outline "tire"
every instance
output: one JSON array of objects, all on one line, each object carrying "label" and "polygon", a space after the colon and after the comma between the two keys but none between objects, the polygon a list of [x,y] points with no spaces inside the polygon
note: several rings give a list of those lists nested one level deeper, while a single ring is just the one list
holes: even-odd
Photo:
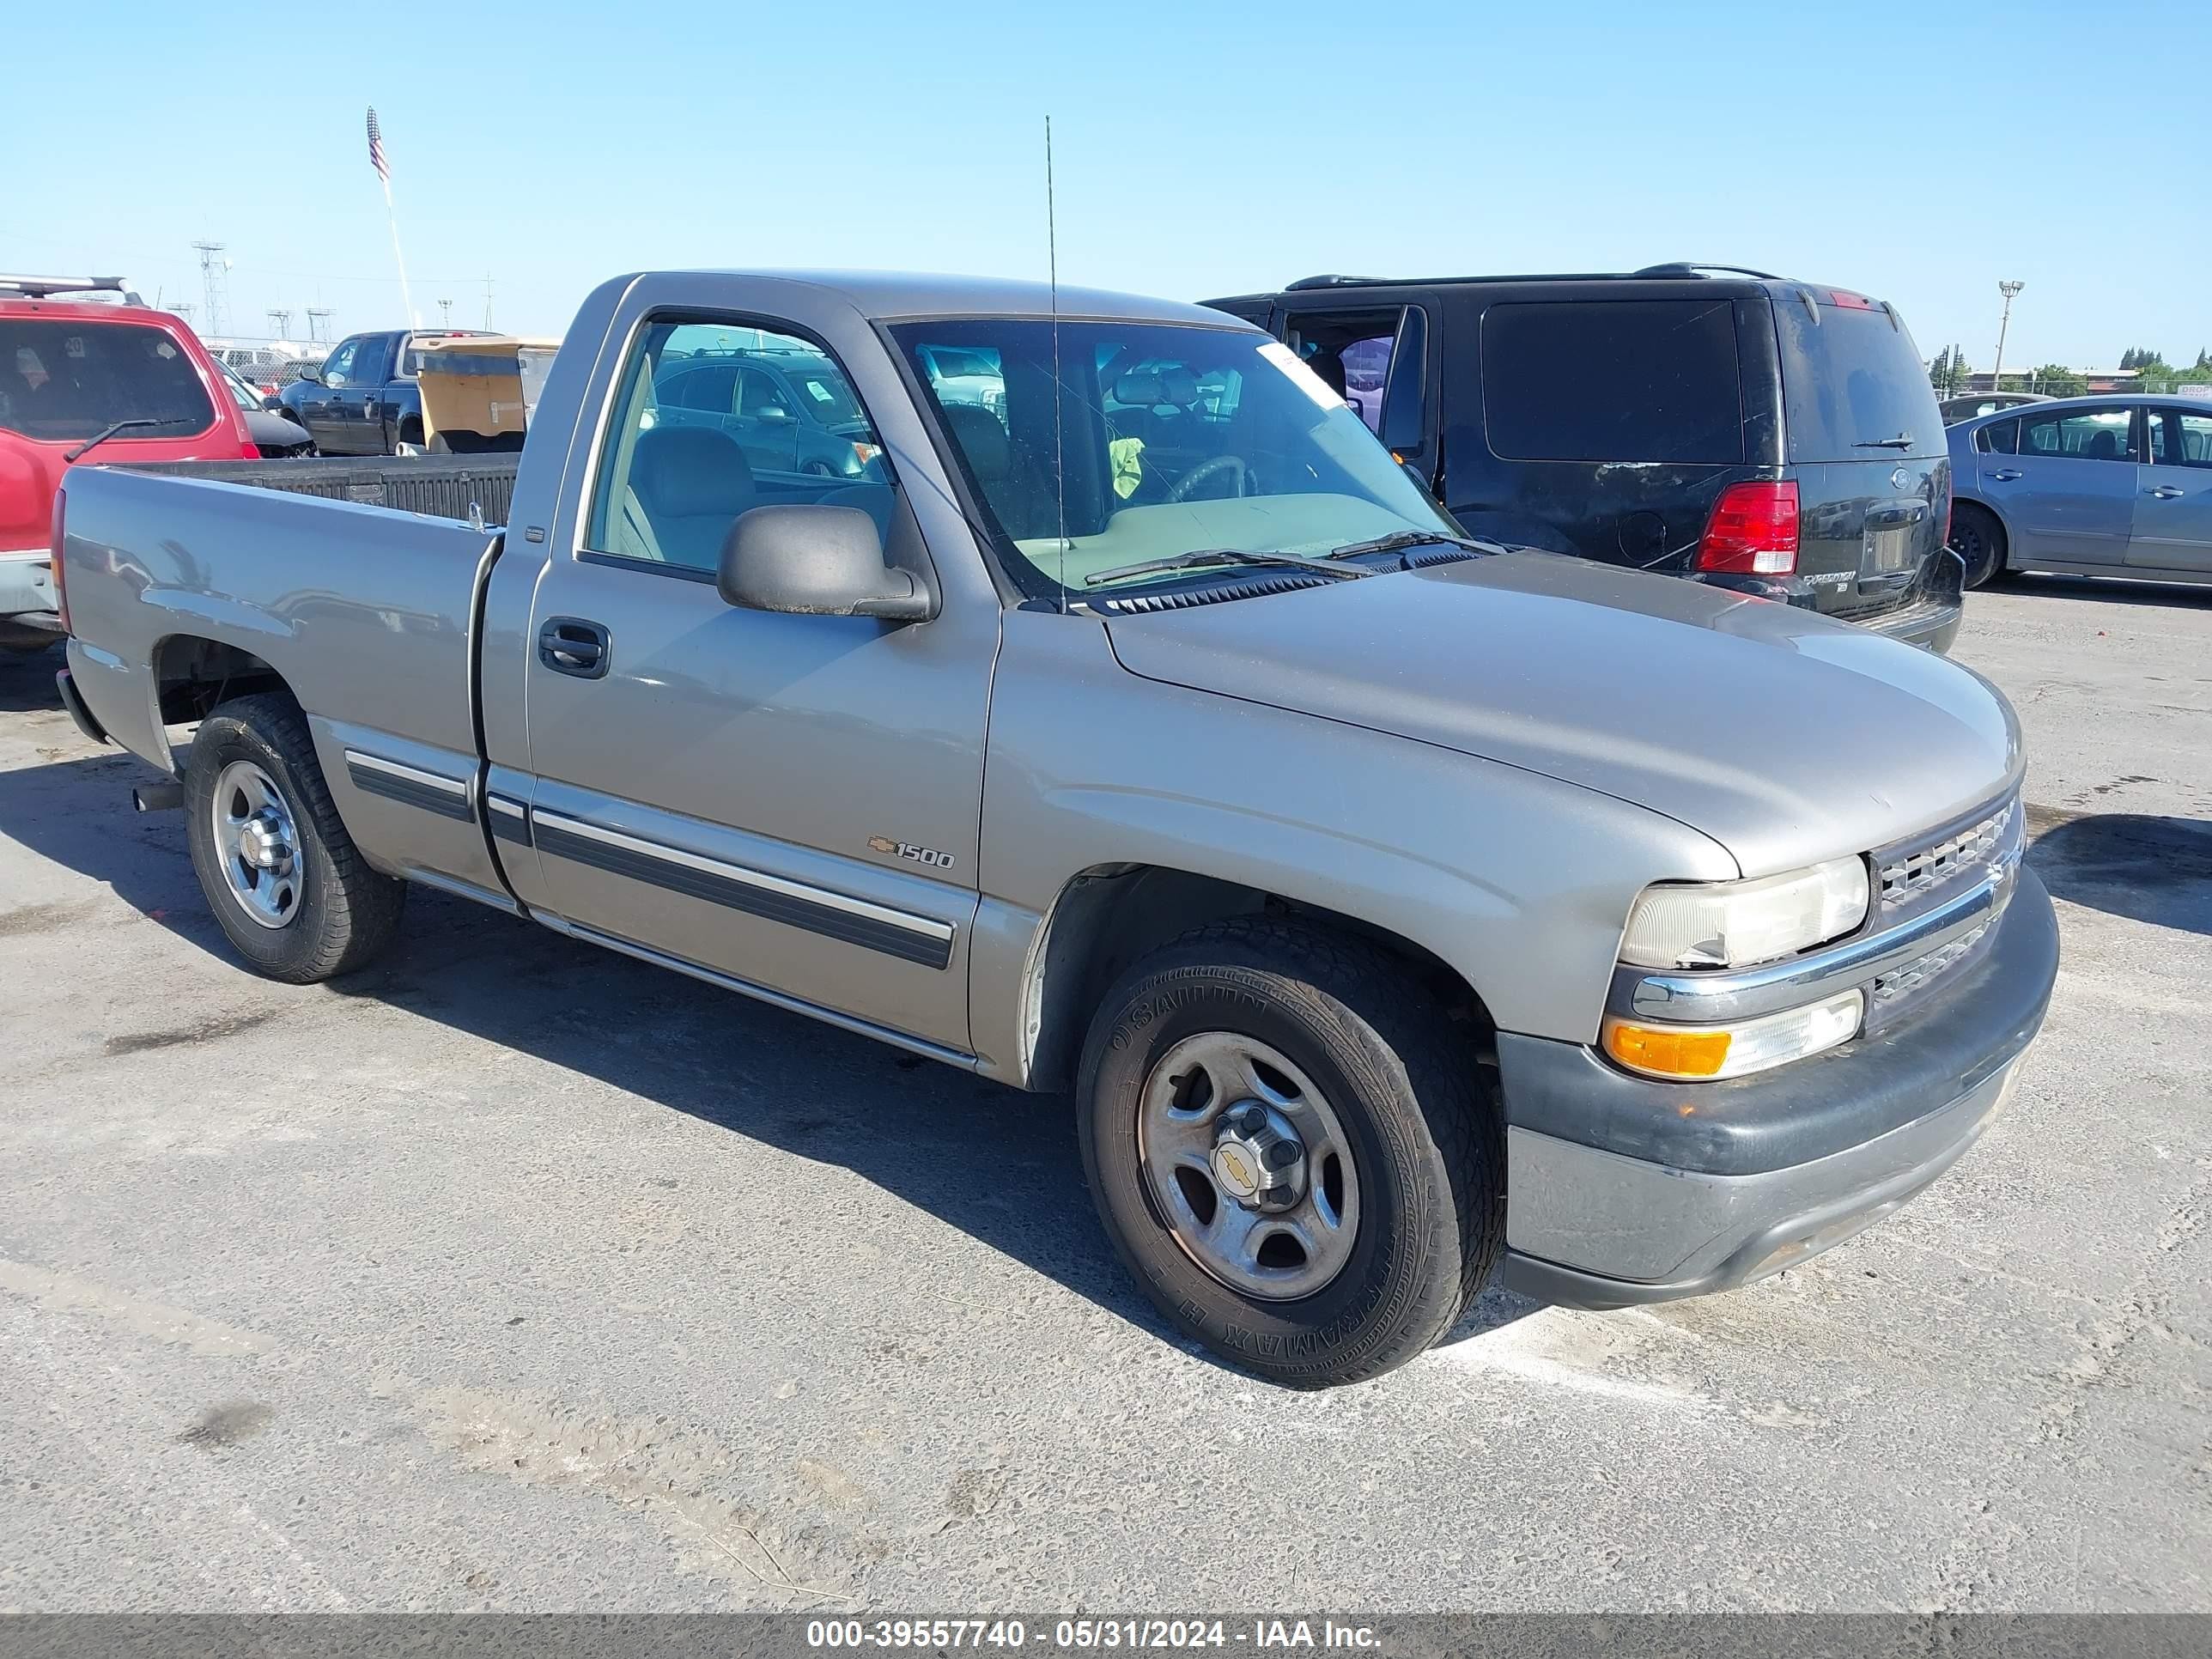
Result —
[{"label": "tire", "polygon": [[[392,939],[402,913],[406,884],[372,870],[349,837],[330,796],[303,714],[288,696],[263,693],[225,702],[202,722],[191,744],[184,780],[191,859],[204,895],[234,948],[264,976],[292,983],[316,983],[364,967]],[[218,823],[251,816],[282,832],[259,837],[264,849],[280,845],[289,854],[268,868],[256,868]],[[245,812],[264,788],[281,809],[281,819]]]},{"label": "tire", "polygon": [[1961,586],[1969,590],[1983,588],[2002,575],[2006,568],[2007,538],[2002,525],[1990,510],[1972,502],[1960,502],[1954,508],[1949,545],[1965,563]]},{"label": "tire", "polygon": [[[1375,1378],[1423,1352],[1449,1329],[1483,1287],[1504,1239],[1504,1192],[1501,1121],[1489,1085],[1440,1009],[1395,959],[1363,942],[1323,930],[1259,918],[1239,918],[1198,929],[1135,964],[1106,997],[1086,1041],[1078,1082],[1079,1130],[1086,1176],[1104,1226],[1126,1264],[1167,1318],[1226,1362],[1284,1386],[1313,1389]],[[1316,1237],[1328,1182],[1320,1148],[1340,1141],[1352,1167],[1340,1175],[1335,1207],[1349,1228],[1340,1265],[1306,1289],[1301,1277],[1328,1269],[1325,1255],[1241,1273],[1279,1275],[1282,1294],[1234,1282],[1194,1229],[1197,1188],[1212,1183],[1219,1217],[1246,1224],[1227,1205],[1228,1172],[1203,1176],[1158,1149],[1148,1166],[1145,1148],[1153,1134],[1217,1137],[1249,1118],[1254,1100],[1285,1100],[1302,1148],[1305,1200],[1287,1216]],[[1273,1051],[1244,1103],[1222,1099],[1210,1083],[1220,1042]],[[1270,1237],[1240,1259],[1260,1265],[1280,1239]],[[1331,1124],[1318,1136],[1312,1127],[1316,1105]],[[1261,1212],[1254,1237],[1276,1224]],[[1218,1139],[1207,1167],[1222,1172]],[[1263,1142],[1255,1169],[1273,1156]]]}]

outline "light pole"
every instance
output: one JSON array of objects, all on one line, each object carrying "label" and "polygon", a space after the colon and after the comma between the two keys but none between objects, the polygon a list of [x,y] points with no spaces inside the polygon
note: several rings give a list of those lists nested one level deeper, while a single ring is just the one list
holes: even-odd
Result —
[{"label": "light pole", "polygon": [[2003,306],[1999,337],[1996,347],[1995,365],[1993,368],[1991,390],[1993,393],[2000,391],[2002,354],[2008,325],[2009,310],[2013,300],[2024,287],[2024,282],[2017,280],[2000,280],[1998,284],[2003,301]]}]

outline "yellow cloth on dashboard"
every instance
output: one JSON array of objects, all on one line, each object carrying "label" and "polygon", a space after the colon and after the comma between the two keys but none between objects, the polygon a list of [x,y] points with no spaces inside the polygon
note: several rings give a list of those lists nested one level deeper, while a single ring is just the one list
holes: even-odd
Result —
[{"label": "yellow cloth on dashboard", "polygon": [[1114,490],[1118,497],[1125,500],[1132,496],[1143,480],[1142,452],[1146,445],[1140,438],[1120,438],[1109,441],[1109,446]]}]

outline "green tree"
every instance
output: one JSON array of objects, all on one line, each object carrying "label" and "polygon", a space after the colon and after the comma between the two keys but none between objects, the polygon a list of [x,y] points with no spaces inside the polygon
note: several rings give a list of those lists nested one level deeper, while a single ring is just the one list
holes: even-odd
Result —
[{"label": "green tree", "polygon": [[1929,371],[1931,386],[1940,396],[1948,396],[1952,374],[1951,365],[1952,351],[1947,345],[1938,353]]},{"label": "green tree", "polygon": [[2033,383],[2037,390],[2051,397],[2067,397],[2082,395],[2087,391],[2087,380],[2063,365],[2047,362],[2034,372]]}]

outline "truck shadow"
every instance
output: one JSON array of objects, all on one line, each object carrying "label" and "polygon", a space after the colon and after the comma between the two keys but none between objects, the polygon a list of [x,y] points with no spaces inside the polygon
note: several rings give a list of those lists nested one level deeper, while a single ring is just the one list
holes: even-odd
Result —
[{"label": "truck shadow", "polygon": [[[386,1002],[747,1138],[812,1160],[836,1164],[1194,1357],[1214,1361],[1170,1328],[1131,1280],[1098,1224],[1083,1177],[1067,1097],[1021,1092],[417,887],[395,945],[374,968],[328,988],[333,994]],[[136,815],[127,789],[148,774],[140,762],[109,752],[0,774],[0,835],[101,883],[137,911],[216,956],[231,955],[191,872],[180,814]],[[1461,1340],[1534,1310],[1534,1304],[1491,1291],[1452,1334]]]},{"label": "truck shadow", "polygon": [[2034,837],[2026,858],[2055,897],[2126,918],[2182,931],[2212,935],[2212,823],[2178,817],[2122,813],[2075,815],[2030,805],[2028,824]]}]

